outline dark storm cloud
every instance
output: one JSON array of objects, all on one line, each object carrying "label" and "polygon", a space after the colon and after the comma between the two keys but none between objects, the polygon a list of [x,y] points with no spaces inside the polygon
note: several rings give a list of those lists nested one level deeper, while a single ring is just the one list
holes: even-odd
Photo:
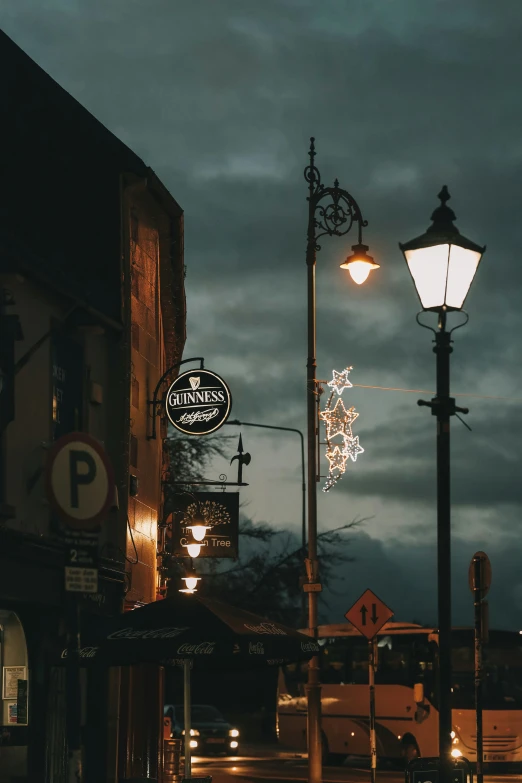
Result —
[{"label": "dark storm cloud", "polygon": [[[509,407],[499,411],[491,410],[491,404],[475,400],[476,415],[466,417],[472,427],[471,433],[456,419],[452,419],[452,501],[455,506],[477,506],[492,507],[522,505],[522,487],[520,481],[520,466],[522,462],[522,445],[520,435],[522,428],[522,411],[520,407]],[[411,411],[375,428],[359,430],[361,443],[370,443],[372,452],[376,455],[370,462],[362,462],[355,480],[351,480],[345,491],[354,494],[374,495],[377,487],[381,499],[385,497],[434,505],[435,499],[435,420],[427,411],[412,405]],[[346,488],[342,482],[338,489]]]},{"label": "dark storm cloud", "polygon": [[[345,613],[366,588],[370,588],[396,612],[394,620],[436,625],[436,545],[430,542],[405,545],[402,541],[380,542],[361,532],[350,538],[348,548],[355,561],[345,566],[344,577],[333,585],[334,593],[325,593],[324,597],[327,603],[322,610],[322,622],[343,623]],[[481,549],[488,553],[492,566],[492,584],[488,599],[490,606],[490,628],[522,629],[522,580],[520,573],[518,551],[511,545],[482,537],[472,543],[461,539],[454,540],[452,564],[453,596],[453,624],[473,626],[473,600],[468,584],[468,568],[474,553]]]},{"label": "dark storm cloud", "polygon": [[[317,164],[327,185],[338,179],[356,198],[369,225],[364,236],[381,267],[362,288],[353,285],[339,267],[357,236],[321,240],[317,272],[318,375],[328,380],[332,369],[353,365],[352,382],[369,385],[434,390],[435,364],[430,334],[414,324],[419,303],[397,245],[425,231],[441,185],[447,182],[461,232],[488,247],[467,303],[471,318],[468,327],[456,332],[452,362],[453,391],[522,399],[521,338],[522,159],[520,81],[522,70],[522,5],[519,0],[392,0],[323,0],[212,1],[128,0],[4,0],[1,27],[98,118],[150,164],[185,210],[188,317],[187,356],[205,355],[208,365],[222,374],[232,387],[235,418],[305,428],[306,302],[306,184],[303,178],[310,134],[317,136]],[[346,479],[320,501],[324,520],[352,493],[362,514],[376,517],[370,538],[361,540],[360,563],[393,582],[393,601],[418,613],[435,577],[423,578],[422,563],[434,563],[434,551],[421,543],[433,519],[435,496],[435,425],[429,411],[416,407],[417,395],[352,389],[349,400],[361,412],[356,427],[365,451]],[[459,404],[471,406],[471,433],[453,421],[453,500],[469,537],[494,523],[499,561],[507,564],[497,589],[511,599],[522,594],[506,542],[519,526],[521,404],[459,398]],[[299,507],[290,505],[287,482],[299,474],[299,461],[286,461],[268,491],[261,474],[254,479],[254,464],[278,465],[277,439],[259,440],[259,463],[253,462],[251,508],[256,518],[299,519]],[[376,513],[386,504],[395,507],[397,543],[375,540],[386,532],[387,516]],[[400,560],[408,540],[408,561]]]}]

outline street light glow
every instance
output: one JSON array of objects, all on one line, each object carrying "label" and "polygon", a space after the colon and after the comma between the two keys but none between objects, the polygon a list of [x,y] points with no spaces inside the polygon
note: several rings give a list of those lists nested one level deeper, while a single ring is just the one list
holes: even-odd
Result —
[{"label": "street light glow", "polygon": [[347,258],[344,263],[340,265],[340,268],[348,270],[352,278],[356,284],[360,285],[364,283],[372,270],[380,267],[380,265],[374,262],[373,258],[367,254],[368,246],[358,243],[352,247],[353,254]]},{"label": "street light glow", "polygon": [[185,582],[187,589],[191,591],[195,591],[197,587],[197,584],[200,579],[199,577],[184,577],[183,580]]},{"label": "street light glow", "polygon": [[201,549],[201,545],[197,543],[194,543],[186,545],[187,547],[188,555],[192,558],[196,558],[199,556]]},{"label": "street light glow", "polygon": [[206,532],[211,528],[208,526],[206,526],[200,523],[186,527],[190,530],[195,541],[200,542],[205,538]]},{"label": "street light glow", "polygon": [[428,247],[406,250],[404,254],[422,305],[425,310],[446,306],[451,309],[461,310],[471,285],[481,257],[481,253],[452,244],[441,244]]},{"label": "street light glow", "polygon": [[456,217],[454,213],[447,205],[450,195],[445,185],[437,196],[442,203],[431,215],[432,224],[424,234],[404,244],[399,245],[403,253],[423,309],[437,312],[458,311],[463,307],[485,248],[461,235],[454,223]]}]

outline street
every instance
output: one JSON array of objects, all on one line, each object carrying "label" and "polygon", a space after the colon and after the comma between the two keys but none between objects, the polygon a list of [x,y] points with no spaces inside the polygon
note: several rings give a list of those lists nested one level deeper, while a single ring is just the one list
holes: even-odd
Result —
[{"label": "street", "polygon": [[[214,783],[234,783],[230,778],[235,778],[244,781],[271,781],[275,783],[286,781],[307,781],[307,760],[305,755],[280,750],[277,746],[248,745],[243,748],[244,753],[240,756],[227,758],[195,756],[193,760],[193,777],[211,775]],[[369,770],[358,761],[348,760],[341,766],[327,766],[323,768],[323,783],[367,783],[370,779]],[[398,769],[377,769],[377,781],[384,783],[404,783],[404,773]],[[484,783],[513,783],[522,779],[519,773],[512,774],[493,774],[484,776]]]}]

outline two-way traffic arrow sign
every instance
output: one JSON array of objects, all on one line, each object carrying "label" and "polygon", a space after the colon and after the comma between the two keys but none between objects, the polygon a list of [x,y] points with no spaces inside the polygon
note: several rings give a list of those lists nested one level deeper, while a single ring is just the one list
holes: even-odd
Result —
[{"label": "two-way traffic arrow sign", "polygon": [[371,640],[395,613],[368,588],[345,615],[346,619],[362,634]]}]

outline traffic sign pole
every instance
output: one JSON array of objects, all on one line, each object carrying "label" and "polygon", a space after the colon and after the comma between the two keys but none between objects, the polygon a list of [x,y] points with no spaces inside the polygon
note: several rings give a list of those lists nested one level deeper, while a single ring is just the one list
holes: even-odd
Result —
[{"label": "traffic sign pole", "polygon": [[477,783],[483,783],[483,660],[482,647],[487,635],[487,629],[485,619],[486,615],[485,610],[487,606],[484,598],[488,591],[491,583],[491,566],[488,556],[483,552],[478,551],[473,557],[469,569],[469,582],[474,598],[474,648],[476,729],[477,771]]},{"label": "traffic sign pole", "polygon": [[369,659],[369,687],[370,709],[370,745],[371,767],[371,783],[376,783],[377,755],[375,719],[376,715],[375,700],[375,675],[377,651],[376,637],[368,641]]},{"label": "traffic sign pole", "polygon": [[475,556],[473,564],[474,568],[474,622],[475,682],[476,733],[477,764],[476,771],[477,783],[483,783],[483,733],[482,698],[483,694],[482,681],[482,599],[481,591],[482,578],[482,563],[480,557]]},{"label": "traffic sign pole", "polygon": [[377,759],[376,730],[375,685],[375,672],[377,665],[377,634],[390,619],[393,615],[393,611],[368,588],[345,614],[346,619],[363,635],[368,639],[369,706],[371,775],[371,783],[375,783],[376,779]]},{"label": "traffic sign pole", "polygon": [[81,697],[80,674],[80,642],[79,609],[76,594],[68,592],[66,599],[67,647],[66,672],[66,720],[68,755],[67,783],[80,783],[83,779],[83,771],[81,747]]},{"label": "traffic sign pole", "polygon": [[54,444],[49,453],[46,468],[46,486],[48,499],[55,513],[66,526],[63,537],[65,556],[64,568],[65,616],[67,631],[66,688],[66,727],[68,752],[67,783],[79,783],[83,780],[81,740],[80,635],[78,594],[97,592],[98,572],[97,568],[99,527],[114,502],[115,487],[112,467],[100,443],[86,433],[74,432],[62,437]]}]

